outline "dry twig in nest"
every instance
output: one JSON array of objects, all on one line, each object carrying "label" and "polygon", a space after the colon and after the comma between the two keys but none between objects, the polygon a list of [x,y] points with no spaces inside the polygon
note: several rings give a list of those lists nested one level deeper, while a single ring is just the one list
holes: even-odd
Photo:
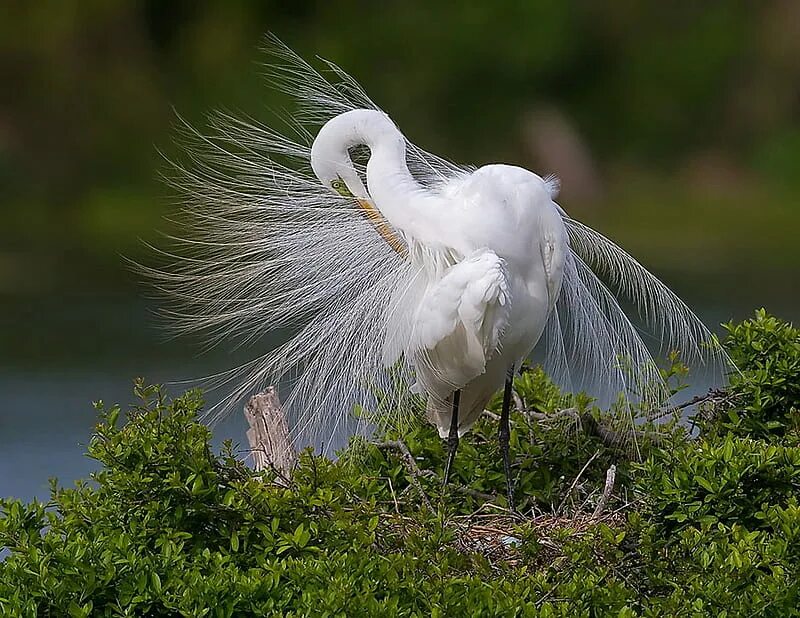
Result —
[{"label": "dry twig in nest", "polygon": [[555,512],[557,514],[561,512],[567,501],[571,497],[574,490],[582,476],[589,466],[599,455],[601,451],[596,451],[583,466],[565,494],[561,502]]},{"label": "dry twig in nest", "polygon": [[616,475],[616,466],[612,464],[607,471],[604,489],[591,517],[592,519],[596,519],[600,517],[610,496],[614,486]]},{"label": "dry twig in nest", "polygon": [[372,443],[378,448],[384,450],[393,450],[399,453],[409,473],[411,482],[427,507],[432,510],[432,505],[419,480],[424,475],[421,471],[405,443],[399,440],[391,440],[393,441],[378,442]]}]

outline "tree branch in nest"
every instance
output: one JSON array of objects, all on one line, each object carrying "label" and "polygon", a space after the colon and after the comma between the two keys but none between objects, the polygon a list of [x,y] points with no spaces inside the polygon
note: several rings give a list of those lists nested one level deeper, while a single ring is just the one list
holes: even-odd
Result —
[{"label": "tree branch in nest", "polygon": [[599,455],[601,451],[596,451],[583,466],[565,494],[564,497],[555,512],[557,514],[561,512],[564,506],[571,495],[582,476],[589,466]]},{"label": "tree branch in nest", "polygon": [[433,511],[432,505],[419,480],[424,475],[421,471],[405,443],[399,440],[393,440],[382,442],[373,442],[373,445],[382,450],[393,450],[399,453],[410,475],[410,480],[419,494],[426,506]]},{"label": "tree branch in nest", "polygon": [[639,430],[635,430],[628,432],[619,432],[596,419],[588,412],[581,413],[576,407],[567,408],[548,413],[541,411],[526,408],[520,396],[515,391],[511,393],[518,411],[525,415],[528,419],[542,422],[552,420],[564,416],[570,417],[588,434],[598,437],[607,447],[614,448],[622,444],[633,442],[637,443],[645,439],[656,445],[661,444],[663,436],[657,432],[650,432]]},{"label": "tree branch in nest", "polygon": [[639,443],[645,439],[655,445],[660,445],[664,439],[664,435],[660,433],[651,431],[636,430],[621,432],[615,430],[595,419],[590,413],[586,412],[579,416],[581,424],[584,429],[589,435],[597,436],[607,447],[614,448],[622,444]]}]

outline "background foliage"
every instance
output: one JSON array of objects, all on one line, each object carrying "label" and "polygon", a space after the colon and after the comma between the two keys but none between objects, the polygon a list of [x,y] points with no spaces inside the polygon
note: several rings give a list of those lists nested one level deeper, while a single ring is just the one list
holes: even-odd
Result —
[{"label": "background foliage", "polygon": [[[769,397],[785,411],[800,401],[784,391],[784,378],[800,381],[800,331],[761,312],[748,322],[729,326],[728,349],[738,356],[743,374],[704,409],[701,435],[690,440],[681,424],[645,428],[662,434],[642,463],[620,461],[620,455],[555,412],[575,399],[561,396],[538,370],[529,370],[514,385],[522,399],[551,418],[535,421],[517,413],[513,428],[514,473],[525,517],[511,517],[502,507],[503,478],[492,419],[481,419],[456,461],[457,479],[442,491],[443,446],[431,426],[421,425],[403,437],[421,471],[413,475],[398,454],[384,444],[350,451],[334,462],[305,453],[290,480],[271,472],[259,477],[235,458],[229,446],[218,456],[208,448],[209,431],[194,420],[202,402],[195,391],[169,402],[159,388],[136,386],[142,404],[127,411],[125,423],[118,407],[103,409],[88,452],[103,465],[91,480],[68,490],[54,484],[49,504],[0,500],[0,547],[9,553],[0,564],[0,613],[13,615],[128,616],[359,615],[438,616],[452,615],[553,616],[794,616],[800,614],[800,445],[795,431],[760,431],[776,413],[754,403],[758,397]],[[603,513],[593,516],[608,464],[619,463],[618,486]],[[788,361],[792,371],[767,380],[757,377],[763,365]],[[750,424],[731,425],[734,412]]]},{"label": "background foliage", "polygon": [[[161,161],[155,147],[169,152],[175,111],[202,126],[204,113],[213,108],[239,109],[265,121],[284,103],[260,80],[258,47],[266,30],[275,32],[307,58],[317,54],[333,60],[355,75],[416,143],[458,161],[479,164],[503,160],[564,176],[564,206],[615,236],[660,271],[687,277],[690,270],[725,276],[744,269],[760,276],[754,283],[773,292],[769,278],[777,281],[799,258],[790,222],[798,222],[797,199],[800,158],[800,8],[791,0],[734,3],[656,2],[510,2],[500,3],[211,1],[5,2],[0,27],[0,176],[4,221],[0,260],[0,295],[10,295],[129,288],[133,278],[120,275],[118,253],[141,255],[140,237],[152,240],[170,206],[167,192],[155,179]],[[582,156],[570,156],[572,140],[588,159],[592,175],[575,175]]]}]

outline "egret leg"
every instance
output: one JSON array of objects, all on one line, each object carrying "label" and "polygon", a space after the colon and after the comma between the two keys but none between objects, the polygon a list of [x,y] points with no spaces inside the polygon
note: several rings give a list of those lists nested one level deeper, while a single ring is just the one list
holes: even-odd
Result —
[{"label": "egret leg", "polygon": [[458,417],[460,398],[460,390],[456,390],[453,395],[453,404],[450,428],[447,440],[448,450],[448,456],[444,472],[443,481],[443,486],[447,484],[459,441],[458,430]]},{"label": "egret leg", "polygon": [[510,510],[515,510],[513,490],[513,486],[511,474],[509,444],[510,440],[510,406],[511,402],[514,373],[514,366],[512,365],[506,376],[505,385],[498,437],[502,455],[507,488],[507,499]]}]

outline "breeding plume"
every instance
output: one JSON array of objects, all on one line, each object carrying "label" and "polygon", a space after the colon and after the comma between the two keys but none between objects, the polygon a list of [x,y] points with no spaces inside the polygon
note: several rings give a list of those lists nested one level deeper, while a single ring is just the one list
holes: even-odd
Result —
[{"label": "breeding plume", "polygon": [[[476,169],[454,165],[413,145],[349,75],[328,62],[319,72],[274,39],[269,48],[276,61],[268,66],[270,83],[292,97],[297,105],[280,130],[221,113],[212,118],[210,136],[187,128],[189,162],[178,163],[171,179],[183,197],[183,233],[169,253],[172,262],[150,273],[173,301],[169,312],[180,330],[204,330],[213,342],[229,338],[262,350],[251,362],[216,376],[231,405],[267,384],[282,384],[297,440],[333,446],[335,435],[400,425],[422,407],[454,450],[459,436],[470,428],[494,392],[506,384],[506,403],[501,421],[501,440],[507,437],[510,376],[536,345],[549,376],[568,390],[585,390],[606,403],[618,400],[616,416],[630,431],[638,418],[663,409],[669,394],[650,351],[617,300],[624,296],[665,351],[680,350],[685,361],[723,369],[727,358],[688,307],[627,253],[599,233],[574,220],[557,204],[558,181],[511,165],[490,165]],[[222,405],[211,411],[215,419],[230,406]]]}]

